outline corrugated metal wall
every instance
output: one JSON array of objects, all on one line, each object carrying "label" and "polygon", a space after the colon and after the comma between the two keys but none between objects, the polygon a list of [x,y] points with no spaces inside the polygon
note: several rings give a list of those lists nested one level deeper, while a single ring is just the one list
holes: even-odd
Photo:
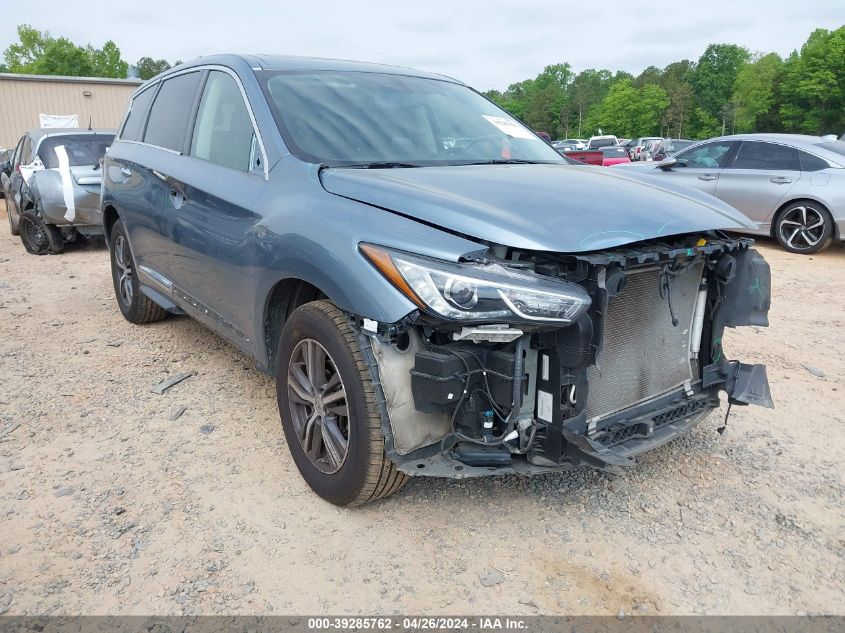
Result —
[{"label": "corrugated metal wall", "polygon": [[[78,115],[80,128],[87,128],[90,116],[94,128],[115,128],[121,121],[131,95],[140,83],[135,81],[109,83],[102,81],[84,81],[58,78],[44,79],[20,78],[3,75],[0,79],[0,148],[13,147],[25,130],[39,127],[39,114]],[[84,92],[89,92],[91,96],[85,96]]]}]

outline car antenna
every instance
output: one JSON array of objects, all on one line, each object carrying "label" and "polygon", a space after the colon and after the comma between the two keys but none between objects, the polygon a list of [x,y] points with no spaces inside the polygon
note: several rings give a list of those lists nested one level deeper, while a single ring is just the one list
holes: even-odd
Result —
[{"label": "car antenna", "polygon": [[93,116],[89,115],[89,122],[88,131],[92,131],[92,117]]}]

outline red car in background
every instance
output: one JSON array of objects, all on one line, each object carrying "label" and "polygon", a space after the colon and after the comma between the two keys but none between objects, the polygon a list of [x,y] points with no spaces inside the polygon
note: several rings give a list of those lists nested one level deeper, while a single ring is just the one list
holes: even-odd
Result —
[{"label": "red car in background", "polygon": [[609,166],[631,162],[627,151],[622,146],[614,146],[602,148],[602,166]]},{"label": "red car in background", "polygon": [[565,156],[583,163],[600,166],[609,166],[618,164],[631,162],[627,152],[622,146],[611,146],[597,149],[579,150],[565,151]]}]

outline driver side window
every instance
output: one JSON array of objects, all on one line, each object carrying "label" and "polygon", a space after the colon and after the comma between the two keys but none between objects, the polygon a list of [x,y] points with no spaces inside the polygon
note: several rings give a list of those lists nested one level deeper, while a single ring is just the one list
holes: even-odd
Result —
[{"label": "driver side window", "polygon": [[678,161],[687,167],[696,168],[718,168],[723,166],[726,157],[731,148],[731,142],[714,142],[698,146],[688,151],[678,155]]}]

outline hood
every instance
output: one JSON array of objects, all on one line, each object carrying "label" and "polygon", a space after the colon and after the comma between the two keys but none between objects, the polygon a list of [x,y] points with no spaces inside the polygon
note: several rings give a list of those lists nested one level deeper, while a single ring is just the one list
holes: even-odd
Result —
[{"label": "hood", "polygon": [[558,164],[518,164],[514,165],[482,165],[384,169],[330,168],[321,173],[322,184],[328,192],[378,207],[467,236],[520,249],[574,253],[608,248],[652,238],[716,229],[752,229],[757,227],[740,212],[711,196],[687,187],[672,185],[638,174],[628,177],[616,169]]}]

